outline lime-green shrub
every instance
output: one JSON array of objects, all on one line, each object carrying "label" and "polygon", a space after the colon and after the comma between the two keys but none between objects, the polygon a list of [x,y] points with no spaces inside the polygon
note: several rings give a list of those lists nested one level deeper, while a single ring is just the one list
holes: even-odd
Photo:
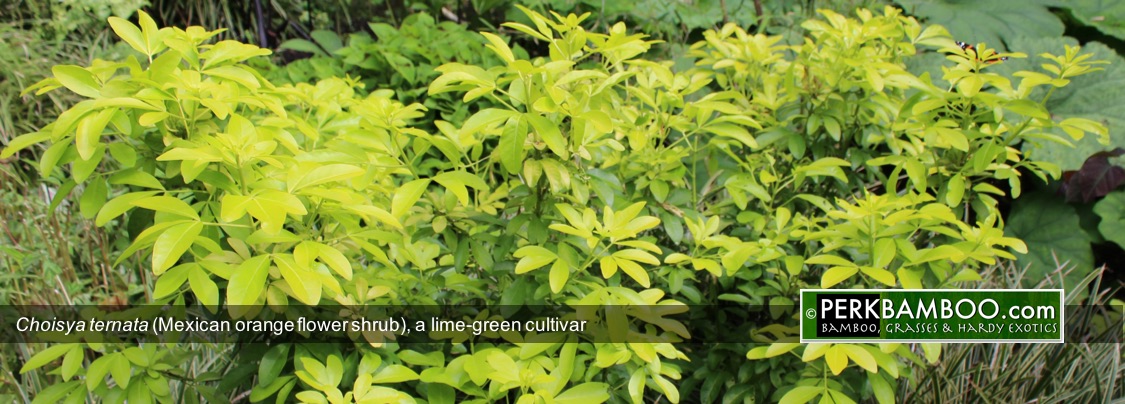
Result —
[{"label": "lime-green shrub", "polygon": [[[87,98],[45,129],[13,140],[4,155],[38,142],[51,144],[40,162],[42,171],[69,170],[71,181],[82,186],[81,211],[100,225],[148,211],[154,219],[121,256],[149,255],[155,303],[184,302],[187,298],[238,317],[271,315],[269,309],[324,304],[573,304],[594,305],[771,304],[773,325],[752,324],[743,343],[708,347],[666,343],[617,343],[555,338],[542,343],[352,344],[281,345],[228,358],[234,371],[218,386],[193,387],[189,395],[235,396],[239,387],[250,389],[250,401],[294,397],[304,402],[465,401],[569,402],[762,399],[801,403],[818,397],[844,402],[866,398],[893,403],[897,386],[909,379],[907,361],[922,362],[910,345],[798,344],[792,305],[801,287],[950,287],[980,279],[976,270],[1025,249],[1021,240],[1005,237],[997,199],[1019,195],[1022,175],[1058,176],[1058,169],[1025,156],[1016,145],[1028,139],[1051,139],[1050,128],[1059,127],[1075,137],[1106,134],[1104,126],[1078,118],[1054,122],[1041,102],[1027,97],[1036,86],[1064,87],[1067,78],[1090,70],[1091,63],[1072,48],[1040,72],[1024,71],[1009,77],[992,73],[993,51],[980,44],[975,52],[962,50],[937,26],[927,27],[889,7],[878,14],[861,9],[858,21],[828,11],[804,24],[807,40],[794,48],[730,24],[691,47],[697,67],[677,72],[670,62],[643,59],[652,42],[618,24],[603,34],[582,29],[583,16],[545,16],[525,10],[531,24],[508,23],[504,28],[549,45],[549,55],[528,60],[496,34],[483,34],[501,64],[492,68],[456,63],[440,66],[427,94],[454,94],[474,112],[460,126],[441,120],[418,122],[426,107],[395,102],[387,90],[359,96],[354,81],[336,78],[276,87],[244,62],[269,51],[231,41],[206,42],[214,34],[198,27],[159,29],[142,13],[139,26],[111,18],[113,29],[139,53],[123,61],[97,61],[90,67],[56,66],[39,91],[63,87]],[[80,368],[69,358],[50,397],[126,397],[141,377],[162,383],[171,377],[124,346],[90,344],[46,349],[26,364],[26,372],[74,352],[86,352],[96,366]],[[942,89],[903,67],[923,46],[949,54]],[[622,332],[645,336],[680,334],[678,323],[630,315]],[[940,357],[940,344],[919,348],[931,364]]]},{"label": "lime-green shrub", "polygon": [[312,57],[296,60],[269,72],[266,76],[276,78],[275,82],[290,83],[317,81],[333,77],[354,77],[364,85],[361,91],[388,88],[395,89],[394,99],[407,104],[416,102],[427,107],[427,120],[416,123],[422,125],[436,118],[459,123],[470,113],[467,105],[450,95],[427,94],[426,90],[430,82],[440,74],[434,69],[445,63],[457,62],[489,68],[500,64],[499,58],[485,48],[486,41],[483,36],[451,21],[437,21],[430,14],[419,12],[404,18],[398,27],[385,23],[372,23],[368,25],[374,36],[362,31],[348,35],[346,40],[331,31],[317,30],[310,35],[313,40],[293,39],[281,44],[281,49],[311,53]]}]

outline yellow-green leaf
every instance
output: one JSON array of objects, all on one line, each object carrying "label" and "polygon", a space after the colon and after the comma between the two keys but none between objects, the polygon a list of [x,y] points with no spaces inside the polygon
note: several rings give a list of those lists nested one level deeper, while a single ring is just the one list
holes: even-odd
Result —
[{"label": "yellow-green leaf", "polygon": [[567,142],[560,131],[557,125],[546,118],[535,114],[530,113],[523,115],[532,126],[536,132],[543,140],[551,151],[560,157],[565,160],[569,158],[569,153],[567,147]]},{"label": "yellow-green leaf", "polygon": [[659,265],[660,263],[659,259],[647,252],[637,249],[623,249],[612,254],[617,258],[622,259],[626,259],[634,261],[641,262],[651,265]]},{"label": "yellow-green leaf", "polygon": [[881,238],[876,241],[874,248],[873,266],[879,268],[885,269],[892,261],[896,255],[896,249],[895,240],[892,238]]},{"label": "yellow-green leaf", "polygon": [[392,199],[391,210],[391,214],[400,220],[404,218],[406,214],[410,209],[418,200],[423,194],[430,182],[430,179],[418,179],[401,185],[395,193]]},{"label": "yellow-green leaf", "polygon": [[719,136],[730,138],[740,142],[751,148],[758,148],[758,143],[750,134],[748,130],[738,125],[724,123],[706,126],[704,129]]},{"label": "yellow-green leaf", "polygon": [[192,219],[199,219],[198,213],[185,202],[177,198],[169,196],[150,196],[150,197],[139,199],[132,202],[133,206],[139,207],[159,212],[169,213]]},{"label": "yellow-green leaf", "polygon": [[607,256],[600,259],[600,265],[602,276],[607,279],[612,276],[616,273],[618,268],[616,260],[611,256]]},{"label": "yellow-green leaf", "polygon": [[876,399],[879,404],[893,404],[895,396],[893,388],[890,385],[883,377],[874,373],[868,373],[868,379],[872,387],[873,392]]},{"label": "yellow-green leaf", "polygon": [[791,351],[802,344],[798,343],[782,343],[774,343],[769,346],[766,351],[765,356],[767,358],[778,356]]},{"label": "yellow-green leaf", "polygon": [[219,300],[219,293],[217,285],[203,269],[204,268],[198,266],[188,273],[188,279],[190,288],[199,300],[207,309],[213,313],[217,311]]},{"label": "yellow-green leaf", "polygon": [[496,52],[505,62],[510,63],[514,61],[515,57],[507,42],[494,34],[483,32],[479,33],[486,38],[491,44],[486,46]]},{"label": "yellow-green leaf", "polygon": [[839,266],[837,267],[832,267],[824,272],[821,283],[822,288],[829,288],[849,278],[857,273],[859,269],[855,267],[845,267]]},{"label": "yellow-green leaf", "polygon": [[258,255],[242,262],[232,274],[226,289],[228,304],[232,306],[252,306],[264,292],[269,271],[270,260],[268,255]]},{"label": "yellow-green leaf", "polygon": [[615,257],[615,260],[619,268],[625,273],[635,280],[642,286],[646,288],[651,286],[649,274],[647,272],[644,268],[632,260]]},{"label": "yellow-green leaf", "polygon": [[960,204],[965,191],[965,180],[963,176],[959,174],[953,176],[947,184],[945,199],[947,206],[954,207]]},{"label": "yellow-green leaf", "polygon": [[322,286],[321,282],[316,275],[305,268],[299,267],[290,254],[281,254],[274,257],[274,261],[277,265],[282,277],[289,286],[292,292],[294,297],[306,304],[311,305],[316,305],[320,301]]},{"label": "yellow-green leaf", "polygon": [[779,404],[803,404],[813,399],[824,391],[824,387],[814,386],[797,386],[785,394],[780,400]]},{"label": "yellow-green leaf", "polygon": [[831,348],[833,344],[831,343],[809,343],[804,351],[802,355],[802,361],[807,362],[817,359],[823,356],[829,348]]},{"label": "yellow-green leaf", "polygon": [[940,343],[921,343],[920,345],[923,350],[924,355],[929,363],[933,364],[937,362],[940,358],[942,348]]},{"label": "yellow-green leaf", "polygon": [[159,275],[175,264],[194,242],[202,230],[203,224],[198,221],[187,221],[174,225],[168,228],[158,236],[153,246],[152,259],[152,269],[155,275]]},{"label": "yellow-green leaf", "polygon": [[98,112],[97,114],[87,116],[80,120],[76,130],[75,143],[79,155],[82,160],[89,160],[94,156],[96,147],[101,143],[101,137],[105,128],[112,116],[116,111],[112,109],[107,109]]},{"label": "yellow-green leaf", "polygon": [[652,377],[657,386],[665,395],[668,400],[673,403],[678,403],[680,398],[679,392],[676,386],[671,382],[659,374],[653,374]]},{"label": "yellow-green leaf", "polygon": [[876,373],[878,372],[877,362],[871,353],[858,346],[849,344],[837,345],[844,351],[851,360],[861,367],[869,372]]},{"label": "yellow-green leaf", "polygon": [[514,253],[514,257],[521,259],[517,264],[515,270],[515,274],[522,274],[537,269],[553,262],[557,259],[557,255],[549,250],[545,248],[537,246],[526,246],[519,249]]},{"label": "yellow-green leaf", "polygon": [[829,349],[825,354],[825,360],[833,374],[838,375],[845,369],[848,363],[847,350],[842,349],[840,345],[835,345]]},{"label": "yellow-green leaf", "polygon": [[457,171],[445,172],[434,176],[433,180],[445,187],[456,195],[462,204],[467,206],[469,203],[469,197],[465,186],[470,187],[478,190],[485,191],[489,189],[488,185],[479,177],[462,170]]},{"label": "yellow-green leaf", "polygon": [[50,363],[78,346],[79,344],[69,343],[65,344],[53,345],[35,354],[21,367],[20,372],[21,374],[34,369],[41,367]]},{"label": "yellow-green leaf", "polygon": [[108,20],[113,30],[117,35],[134,49],[145,54],[150,56],[145,39],[140,30],[137,26],[126,20],[118,17],[109,17]]},{"label": "yellow-green leaf", "polygon": [[555,260],[554,264],[553,264],[549,274],[549,281],[552,292],[557,294],[561,292],[569,277],[569,264],[564,260]]},{"label": "yellow-green leaf", "polygon": [[337,249],[327,245],[315,243],[318,250],[319,259],[338,274],[350,281],[353,275],[352,267],[349,260]]},{"label": "yellow-green leaf", "polygon": [[597,404],[607,401],[610,397],[609,392],[610,386],[604,383],[591,382],[587,382],[571,388],[554,398],[555,404]]},{"label": "yellow-green leaf", "polygon": [[77,94],[90,98],[97,98],[101,96],[99,86],[93,74],[84,68],[73,65],[58,65],[51,69],[54,76],[63,86]]},{"label": "yellow-green leaf", "polygon": [[251,73],[244,68],[239,66],[221,66],[203,71],[204,74],[233,81],[250,89],[258,89],[261,85],[257,78]]},{"label": "yellow-green leaf", "polygon": [[890,272],[880,268],[868,267],[861,267],[861,271],[866,275],[879,282],[888,286],[896,286],[896,281],[895,276]]}]

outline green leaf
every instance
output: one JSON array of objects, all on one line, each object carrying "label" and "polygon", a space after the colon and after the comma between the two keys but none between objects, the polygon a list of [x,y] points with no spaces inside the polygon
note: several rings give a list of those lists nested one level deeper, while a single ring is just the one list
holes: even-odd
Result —
[{"label": "green leaf", "polygon": [[162,299],[178,291],[183,284],[187,281],[188,274],[200,265],[193,263],[189,263],[176,266],[166,271],[158,278],[154,287],[153,297],[156,299]]},{"label": "green leaf", "polygon": [[4,149],[0,153],[0,159],[5,159],[15,154],[15,153],[32,145],[40,143],[50,139],[53,134],[49,131],[39,131],[18,136],[10,140]]},{"label": "green leaf", "polygon": [[580,404],[591,403],[595,404],[605,402],[610,398],[609,392],[610,386],[604,383],[589,382],[570,388],[554,398],[554,402],[560,404]]},{"label": "green leaf", "polygon": [[396,355],[399,359],[408,364],[415,366],[437,367],[441,367],[445,365],[444,355],[439,351],[431,352],[424,354],[411,350],[404,350],[398,352]]},{"label": "green leaf", "polygon": [[264,292],[269,271],[270,259],[268,255],[259,255],[243,261],[231,275],[226,291],[228,304],[234,306],[249,306],[255,304]]},{"label": "green leaf", "polygon": [[[34,404],[56,404],[64,401],[68,396],[75,397],[75,390],[81,387],[82,382],[76,380],[63,383],[57,383],[40,390],[31,403]],[[85,397],[85,394],[78,394],[79,397]]]},{"label": "green leaf", "polygon": [[888,266],[896,256],[896,249],[895,240],[891,238],[880,238],[875,243],[873,262],[873,266],[879,268],[887,268]]},{"label": "green leaf", "polygon": [[923,350],[924,355],[927,361],[932,364],[936,363],[940,359],[942,348],[941,343],[920,343],[920,345]]},{"label": "green leaf", "polygon": [[567,142],[560,131],[557,125],[546,118],[535,114],[528,113],[523,115],[525,119],[529,122],[539,136],[547,145],[550,150],[562,159],[565,160],[569,158],[569,153],[567,147]]},{"label": "green leaf", "polygon": [[79,346],[78,344],[57,344],[49,347],[35,354],[21,367],[20,372],[22,374],[43,366],[61,357],[72,349]]},{"label": "green leaf", "polygon": [[502,351],[498,350],[493,350],[488,353],[486,360],[487,364],[492,367],[493,372],[488,374],[488,378],[504,383],[511,383],[519,381],[520,373],[520,368],[512,358]]},{"label": "green leaf", "polygon": [[77,372],[82,367],[84,356],[84,351],[80,346],[74,345],[66,354],[60,368],[60,373],[64,381],[69,381]]},{"label": "green leaf", "polygon": [[144,191],[124,194],[109,201],[104,204],[99,211],[95,220],[95,225],[102,227],[111,220],[123,214],[130,209],[134,207],[133,203],[139,200],[156,194],[158,192],[152,191]]},{"label": "green leaf", "polygon": [[460,130],[459,135],[465,137],[474,135],[481,131],[492,127],[502,122],[518,115],[516,112],[504,109],[492,108],[488,108],[480,111],[466,119]]},{"label": "green leaf", "polygon": [[125,356],[119,353],[115,353],[111,358],[112,358],[108,364],[109,368],[109,372],[118,386],[124,387],[128,387],[132,377],[132,366]]},{"label": "green leaf", "polygon": [[494,152],[500,155],[500,161],[504,168],[510,173],[518,173],[521,171],[525,154],[525,145],[527,134],[526,123],[518,116],[514,116],[508,120],[504,127],[498,144]]},{"label": "green leaf", "polygon": [[115,185],[125,184],[154,189],[164,190],[163,184],[151,174],[134,168],[118,172],[110,177],[109,182]]},{"label": "green leaf", "polygon": [[839,256],[823,254],[824,255],[819,255],[808,258],[805,262],[806,264],[821,265],[848,266],[854,266],[855,264],[848,260]]},{"label": "green leaf", "polygon": [[1070,0],[1057,4],[1061,7],[1069,8],[1072,15],[1083,23],[1082,25],[1095,27],[1104,34],[1109,35],[1125,41],[1125,3],[1114,0]]},{"label": "green leaf", "polygon": [[1104,238],[1117,244],[1121,247],[1125,249],[1125,191],[1120,190],[1106,195],[1103,199],[1094,205],[1093,210],[1101,219],[1098,225],[1098,230]]},{"label": "green leaf", "polygon": [[[1056,2],[1049,0],[1029,0],[1021,2],[1018,7],[1012,7],[1012,3],[1006,0],[983,0],[971,1],[949,0],[897,0],[900,4],[914,16],[925,19],[929,24],[938,24],[947,28],[953,37],[972,44],[984,43],[990,48],[1000,48],[1007,42],[1013,50],[1030,53],[1011,44],[1012,39],[1020,37],[1062,37],[1064,30],[1063,23],[1048,9]],[[1010,23],[1019,20],[1018,24]]]},{"label": "green leaf", "polygon": [[399,383],[418,379],[419,375],[414,371],[402,365],[389,365],[372,376],[372,383],[379,384],[384,384]]},{"label": "green leaf", "polygon": [[116,356],[114,355],[105,355],[93,361],[87,368],[85,381],[88,390],[93,390],[104,383],[104,378],[109,372],[111,364]]},{"label": "green leaf", "polygon": [[89,98],[97,98],[101,96],[99,88],[100,87],[92,73],[86,69],[75,65],[58,65],[51,68],[54,77],[68,89],[79,95]]},{"label": "green leaf", "polygon": [[271,348],[263,355],[259,365],[258,378],[259,376],[259,385],[270,385],[276,380],[289,362],[289,358],[290,344],[280,344]]},{"label": "green leaf", "polygon": [[877,374],[869,371],[868,376],[868,380],[872,387],[873,392],[876,399],[879,404],[891,404],[895,403],[895,397],[894,390],[883,376]]},{"label": "green leaf", "polygon": [[79,201],[80,214],[85,218],[90,219],[94,218],[99,211],[106,202],[108,191],[108,187],[104,179],[98,178],[89,182]]},{"label": "green leaf", "polygon": [[164,34],[171,31],[170,29],[160,30],[151,16],[142,10],[138,10],[138,22],[141,29],[145,44],[146,54],[151,57],[166,47],[163,42]]},{"label": "green leaf", "polygon": [[285,222],[287,214],[301,216],[308,213],[304,205],[299,198],[286,192],[270,189],[262,191],[256,191],[248,196],[227,194],[223,196],[220,216],[224,222],[233,222],[239,219],[248,212],[251,216],[259,220],[263,231],[270,235],[275,235],[280,233]]},{"label": "green leaf", "polygon": [[[1113,145],[1125,145],[1125,60],[1112,49],[1098,42],[1089,42],[1082,46],[1082,54],[1092,54],[1092,59],[1110,61],[1108,65],[1099,65],[1103,70],[1071,78],[1067,86],[1053,89],[1045,107],[1057,122],[1067,118],[1084,118],[1107,125],[1109,129],[1109,143]],[[1078,170],[1091,154],[1113,148],[1101,143],[1097,136],[1086,136],[1080,140],[1074,140],[1060,129],[1056,128],[1050,132],[1073,142],[1075,147],[1061,147],[1056,143],[1039,140],[1023,142],[1021,148],[1031,159],[1055,163],[1063,170]],[[1078,42],[1070,37],[1038,38],[1020,38],[1010,38],[1009,43],[1012,49],[1031,55],[1026,59],[1013,59],[999,66],[998,72],[1010,72],[1018,70],[1041,70],[1040,65],[1052,62],[1040,54],[1047,53],[1058,55],[1064,54],[1064,45],[1077,46]],[[1033,100],[1042,100],[1046,95],[1048,85],[1037,89],[1029,96]]]},{"label": "green leaf", "polygon": [[1065,262],[1077,269],[1066,276],[1066,284],[1075,284],[1093,269],[1094,262],[1089,237],[1081,227],[1079,217],[1074,208],[1050,192],[1039,192],[1023,195],[1013,203],[1007,225],[1004,230],[1007,236],[1021,239],[1027,246],[1028,252],[1024,254],[1017,254],[1017,264],[1019,268],[1029,267],[1025,280],[1029,287],[1056,270],[1060,264]]},{"label": "green leaf", "polygon": [[200,221],[186,221],[170,227],[158,236],[153,246],[152,259],[152,269],[154,274],[158,276],[177,262],[181,256],[185,253],[202,231],[203,225]]},{"label": "green leaf", "polygon": [[781,398],[779,404],[802,404],[806,403],[822,393],[825,389],[823,387],[815,386],[797,386],[792,389]]},{"label": "green leaf", "polygon": [[778,356],[784,354],[793,350],[801,345],[800,343],[779,343],[770,344],[765,351],[764,358],[770,358]]},{"label": "green leaf", "polygon": [[639,403],[643,402],[644,391],[645,387],[645,367],[639,367],[631,374],[627,389],[630,397],[633,403]]},{"label": "green leaf", "polygon": [[304,39],[291,39],[281,43],[278,47],[279,50],[293,50],[326,57],[330,56],[315,43]]}]

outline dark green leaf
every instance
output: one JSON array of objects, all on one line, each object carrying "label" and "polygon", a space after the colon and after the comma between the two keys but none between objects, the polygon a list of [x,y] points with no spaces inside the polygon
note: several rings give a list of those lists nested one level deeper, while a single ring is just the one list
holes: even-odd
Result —
[{"label": "dark green leaf", "polygon": [[1024,195],[1014,202],[1005,232],[1008,236],[1018,238],[1024,241],[1028,248],[1028,254],[1017,254],[1018,264],[1021,268],[1030,266],[1026,281],[1034,283],[1056,270],[1063,262],[1076,268],[1067,279],[1067,284],[1074,284],[1093,269],[1093,259],[1089,238],[1080,226],[1079,218],[1073,207],[1066,204],[1061,198],[1046,192],[1038,192]]}]

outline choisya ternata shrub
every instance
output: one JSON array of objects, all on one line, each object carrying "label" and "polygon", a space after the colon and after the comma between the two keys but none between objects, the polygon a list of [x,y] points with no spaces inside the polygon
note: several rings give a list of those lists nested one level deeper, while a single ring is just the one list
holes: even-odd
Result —
[{"label": "choisya ternata shrub", "polygon": [[[118,18],[110,21],[116,33],[139,53],[123,61],[97,61],[91,66],[56,66],[40,92],[63,87],[87,98],[41,131],[13,139],[3,158],[31,144],[48,143],[39,165],[45,173],[64,172],[64,194],[80,189],[79,209],[100,225],[126,219],[140,229],[121,259],[140,253],[155,277],[150,296],[157,303],[193,301],[238,317],[270,315],[271,309],[308,305],[453,304],[713,305],[724,302],[771,304],[773,324],[751,324],[744,343],[709,346],[552,339],[498,344],[451,341],[445,344],[284,344],[227,354],[231,363],[222,383],[202,383],[185,370],[173,371],[202,347],[77,343],[52,346],[28,360],[24,372],[58,362],[58,383],[39,392],[41,400],[83,400],[89,392],[109,401],[174,401],[185,396],[213,399],[250,392],[248,399],[313,402],[486,402],[713,401],[745,398],[802,402],[814,399],[894,401],[895,390],[910,380],[908,361],[938,360],[941,345],[797,344],[791,303],[804,287],[947,287],[979,279],[975,270],[1026,248],[1020,240],[1004,237],[996,198],[1019,195],[1021,175],[1058,176],[1058,168],[1023,156],[1016,143],[1060,139],[1051,133],[1106,135],[1104,126],[1078,118],[1053,122],[1036,88],[1065,86],[1067,78],[1090,71],[1092,63],[1071,48],[1038,72],[1019,72],[1013,78],[991,73],[997,55],[984,46],[962,51],[939,26],[926,27],[888,7],[880,15],[861,9],[856,20],[829,12],[805,23],[805,43],[793,47],[729,24],[690,48],[697,66],[683,72],[643,57],[651,43],[618,23],[606,33],[586,32],[579,24],[586,16],[545,16],[526,10],[532,25],[504,24],[507,29],[546,44],[548,57],[518,59],[502,36],[483,34],[502,67],[444,64],[429,93],[455,93],[474,113],[459,127],[437,120],[435,134],[413,128],[424,107],[397,103],[383,90],[361,98],[346,79],[276,87],[243,62],[269,51],[232,41],[208,42],[214,31],[158,27],[142,12],[139,27]],[[904,69],[920,45],[949,53],[942,88]],[[628,332],[643,335],[676,333],[681,327],[640,317],[627,317]]]}]

